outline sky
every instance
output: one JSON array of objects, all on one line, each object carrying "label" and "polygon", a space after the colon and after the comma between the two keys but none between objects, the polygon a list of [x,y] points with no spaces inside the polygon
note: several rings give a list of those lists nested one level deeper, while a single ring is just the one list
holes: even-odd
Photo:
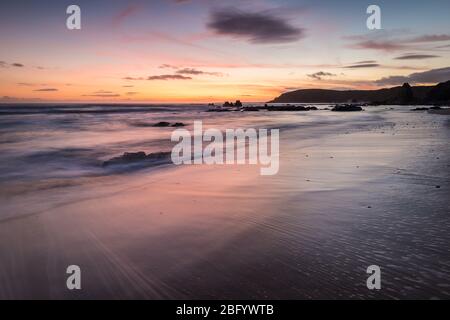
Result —
[{"label": "sky", "polygon": [[[412,85],[428,85],[450,80],[450,0],[413,1],[315,0],[229,0],[225,1],[207,0],[73,0],[34,0],[0,1],[0,102],[143,102],[204,103],[238,99],[245,102],[268,101],[286,91],[309,88],[346,89],[374,89],[399,85],[408,82]],[[77,4],[81,10],[81,30],[69,30],[66,26],[67,6]],[[365,22],[370,15],[365,12],[372,3],[381,8],[381,30],[369,30]]]}]

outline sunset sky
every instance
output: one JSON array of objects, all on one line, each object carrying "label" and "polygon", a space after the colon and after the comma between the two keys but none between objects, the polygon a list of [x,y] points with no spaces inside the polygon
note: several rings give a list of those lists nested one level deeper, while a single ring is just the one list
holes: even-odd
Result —
[{"label": "sunset sky", "polygon": [[[319,1],[307,0],[263,1],[168,0],[126,1],[114,0],[30,1],[17,0],[0,3],[0,102],[54,101],[151,102],[218,102],[226,100],[267,101],[286,91],[303,88],[370,89],[397,85],[407,81],[413,84],[432,84],[450,79],[450,0],[412,1]],[[67,30],[66,25],[66,7],[74,3],[81,7],[82,30]],[[368,30],[366,26],[366,9],[371,4],[380,5],[382,14],[382,30]]]}]

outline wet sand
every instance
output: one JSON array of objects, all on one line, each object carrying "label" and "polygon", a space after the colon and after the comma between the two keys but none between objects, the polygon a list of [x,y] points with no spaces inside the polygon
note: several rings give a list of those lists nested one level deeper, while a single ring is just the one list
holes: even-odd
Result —
[{"label": "wet sand", "polygon": [[[448,116],[374,109],[366,112],[379,116],[378,120],[362,121],[347,115],[335,115],[349,119],[336,126],[318,124],[281,131],[279,175],[271,177],[259,176],[259,166],[167,166],[95,179],[84,184],[20,194],[2,193],[3,218],[0,223],[0,298],[51,299],[133,299],[275,299],[450,298],[450,208],[449,139]],[[66,267],[72,264],[80,265],[82,272],[82,291],[66,290]],[[382,269],[382,289],[376,292],[366,289],[366,268],[374,263]]]}]

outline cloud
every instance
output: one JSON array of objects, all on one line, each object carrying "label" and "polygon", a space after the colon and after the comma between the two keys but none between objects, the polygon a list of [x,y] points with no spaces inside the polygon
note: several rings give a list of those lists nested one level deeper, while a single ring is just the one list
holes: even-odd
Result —
[{"label": "cloud", "polygon": [[163,64],[159,66],[159,68],[164,69],[178,69],[178,67],[173,65],[167,64]]},{"label": "cloud", "polygon": [[100,97],[104,98],[115,97],[120,97],[120,94],[91,94],[89,95],[84,95],[82,96],[89,97]]},{"label": "cloud", "polygon": [[446,34],[428,34],[411,37],[404,37],[408,32],[404,30],[379,30],[381,31],[363,35],[346,36],[344,39],[354,42],[350,46],[350,48],[361,49],[368,49],[384,51],[396,51],[404,49],[410,49],[428,43],[447,41],[450,40],[450,35]]},{"label": "cloud", "polygon": [[378,62],[375,60],[364,60],[366,61],[361,61],[353,63],[354,64],[373,64]]},{"label": "cloud", "polygon": [[135,86],[131,85],[123,85],[122,87],[127,88],[131,88]]},{"label": "cloud", "polygon": [[177,74],[196,75],[206,75],[219,76],[223,76],[223,74],[218,72],[205,72],[197,69],[191,68],[186,68],[176,71]]},{"label": "cloud", "polygon": [[97,91],[93,93],[96,94],[112,94],[115,92],[110,91],[100,90]]},{"label": "cloud", "polygon": [[422,59],[435,58],[440,57],[435,55],[417,54],[411,54],[409,55],[405,55],[394,58],[397,60],[418,60]]},{"label": "cloud", "polygon": [[0,61],[0,67],[6,68],[10,66],[15,67],[24,67],[24,64],[20,63],[14,63],[8,64],[8,63],[4,61]]},{"label": "cloud", "polygon": [[23,97],[7,96],[2,96],[1,98],[0,96],[0,101],[3,101],[7,103],[10,102],[30,102],[43,101],[41,100],[43,99],[34,97],[28,98]]},{"label": "cloud", "polygon": [[377,40],[364,40],[366,41],[362,41],[354,43],[354,44],[350,46],[357,49],[369,49],[385,51],[393,51],[400,50],[405,48],[405,45],[400,43],[396,41],[384,40],[383,41]]},{"label": "cloud", "polygon": [[378,67],[381,65],[377,63],[364,63],[362,64],[358,64],[342,67],[345,68],[349,69],[366,68],[371,68]]},{"label": "cloud", "polygon": [[429,42],[435,42],[446,41],[450,40],[450,35],[444,34],[436,34],[434,35],[424,35],[409,39],[404,42],[416,43]]},{"label": "cloud", "polygon": [[283,19],[265,12],[263,13],[252,13],[240,11],[236,9],[229,8],[215,11],[211,14],[210,21],[206,26],[216,33],[216,34],[246,39],[251,43],[283,43],[296,41],[305,37],[305,30],[302,28],[298,28],[291,25]]},{"label": "cloud", "polygon": [[54,92],[59,90],[55,88],[40,88],[42,89],[37,89],[32,91],[41,92]]},{"label": "cloud", "polygon": [[138,92],[126,92],[126,95],[133,95],[138,94]]},{"label": "cloud", "polygon": [[135,81],[154,80],[190,80],[193,78],[185,76],[184,76],[180,74],[166,74],[162,75],[150,76],[146,78],[142,77],[128,77],[122,78],[125,80]]},{"label": "cloud", "polygon": [[120,97],[120,94],[115,93],[115,92],[104,90],[98,90],[90,94],[85,94],[81,96],[88,97],[98,97],[103,98],[116,97]]},{"label": "cloud", "polygon": [[332,77],[337,75],[332,73],[320,71],[315,73],[306,75],[317,80],[322,80],[323,77]]},{"label": "cloud", "polygon": [[125,77],[122,79],[127,80],[134,81],[141,80],[145,80],[145,78],[141,77]]},{"label": "cloud", "polygon": [[146,79],[148,80],[190,80],[193,78],[177,74],[175,75],[163,75],[151,76]]},{"label": "cloud", "polygon": [[447,68],[434,69],[422,72],[413,73],[407,76],[393,76],[385,77],[375,81],[376,84],[381,85],[399,85],[403,83],[407,82],[411,84],[422,83],[433,83],[444,82],[450,80],[450,67],[445,67]]}]

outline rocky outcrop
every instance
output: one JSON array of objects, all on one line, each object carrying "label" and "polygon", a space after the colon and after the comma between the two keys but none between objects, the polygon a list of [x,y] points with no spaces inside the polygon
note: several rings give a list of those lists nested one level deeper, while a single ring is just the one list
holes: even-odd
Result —
[{"label": "rocky outcrop", "polygon": [[363,109],[361,106],[355,105],[351,105],[347,104],[345,105],[337,105],[332,108],[331,111],[338,112],[348,112],[363,111]]},{"label": "rocky outcrop", "polygon": [[413,87],[406,83],[401,86],[376,90],[343,90],[305,89],[293,91],[284,93],[268,103],[368,103],[378,105],[399,104],[403,105],[418,104],[450,103],[450,81],[433,86],[415,86]]},{"label": "rocky outcrop", "polygon": [[183,123],[179,122],[177,122],[173,124],[172,124],[168,122],[162,121],[160,122],[159,122],[155,124],[154,123],[154,127],[180,127],[187,126]]}]

